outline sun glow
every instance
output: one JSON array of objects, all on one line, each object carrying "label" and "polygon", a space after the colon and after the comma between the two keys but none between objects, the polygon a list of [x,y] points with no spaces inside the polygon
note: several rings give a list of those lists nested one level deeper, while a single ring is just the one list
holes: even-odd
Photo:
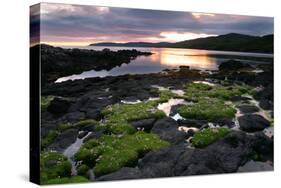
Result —
[{"label": "sun glow", "polygon": [[165,37],[165,40],[168,41],[173,42],[177,42],[186,40],[190,40],[198,38],[203,38],[213,36],[217,36],[217,35],[201,33],[182,32],[162,32],[161,31],[160,36]]},{"label": "sun glow", "polygon": [[208,13],[192,13],[192,14],[196,19],[200,19],[202,17],[214,17],[215,15],[216,14]]}]

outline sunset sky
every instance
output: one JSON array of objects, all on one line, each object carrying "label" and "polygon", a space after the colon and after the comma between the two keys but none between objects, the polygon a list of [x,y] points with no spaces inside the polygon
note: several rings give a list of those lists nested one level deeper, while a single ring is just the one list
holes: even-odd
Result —
[{"label": "sunset sky", "polygon": [[[64,4],[53,4],[41,3],[40,10],[38,5],[31,8],[31,36],[32,42],[38,41],[39,35],[39,24],[41,29],[41,43],[46,43],[57,46],[84,46],[91,43],[104,42],[173,42],[230,33],[237,33],[253,35],[264,35],[273,33],[273,18],[267,17],[242,16],[204,13],[165,11],[136,9],[118,8],[91,6],[72,5]],[[41,13],[41,23],[39,20],[39,13]]]}]

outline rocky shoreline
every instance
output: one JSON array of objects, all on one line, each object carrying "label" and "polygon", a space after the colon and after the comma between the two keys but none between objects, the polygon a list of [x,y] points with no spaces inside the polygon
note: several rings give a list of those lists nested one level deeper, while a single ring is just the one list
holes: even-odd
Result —
[{"label": "rocky shoreline", "polygon": [[[42,164],[41,181],[45,184],[75,182],[100,181],[177,176],[273,170],[273,64],[259,64],[254,66],[234,60],[230,60],[221,64],[218,71],[204,72],[197,70],[191,70],[186,66],[182,66],[175,70],[166,70],[159,73],[98,78],[93,78],[55,83],[50,82],[42,87],[41,111],[42,115],[41,136],[41,156]],[[72,155],[64,156],[63,152],[78,143],[82,142]],[[150,55],[134,53],[134,58],[138,55]],[[76,172],[74,176],[72,170],[74,166]]]},{"label": "rocky shoreline", "polygon": [[128,63],[137,57],[143,55],[148,56],[153,54],[149,52],[141,52],[134,49],[132,50],[119,50],[115,52],[110,50],[106,48],[101,51],[73,48],[75,49],[66,49],[58,47],[49,46],[49,45],[42,44],[31,47],[31,50],[36,50],[40,49],[41,59],[41,83],[43,86],[47,84],[55,81],[59,78],[65,76],[83,72],[83,71],[94,70],[109,70],[124,63]]}]

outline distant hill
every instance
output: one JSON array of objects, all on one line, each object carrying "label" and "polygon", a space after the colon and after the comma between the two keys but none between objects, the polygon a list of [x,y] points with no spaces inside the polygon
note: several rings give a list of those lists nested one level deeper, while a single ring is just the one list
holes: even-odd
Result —
[{"label": "distant hill", "polygon": [[100,43],[90,44],[90,46],[113,46],[134,47],[155,47],[184,48],[199,49],[214,50],[231,51],[252,52],[269,53],[273,53],[273,34],[260,37],[258,36],[253,36],[234,33],[213,37],[199,38],[197,39],[182,41],[174,43],[162,42],[158,43],[140,42],[118,43]]}]

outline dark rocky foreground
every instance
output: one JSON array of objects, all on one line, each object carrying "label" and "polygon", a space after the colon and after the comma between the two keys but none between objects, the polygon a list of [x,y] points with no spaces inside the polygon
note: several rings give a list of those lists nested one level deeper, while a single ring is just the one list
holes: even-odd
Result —
[{"label": "dark rocky foreground", "polygon": [[[267,129],[273,126],[273,123],[260,112],[267,112],[273,120],[273,64],[262,64],[254,66],[231,60],[221,64],[220,69],[212,74],[204,73],[183,66],[177,70],[169,70],[159,73],[140,75],[130,75],[69,81],[58,83],[49,83],[42,86],[42,95],[44,100],[41,105],[42,113],[42,120],[41,131],[42,141],[41,146],[44,166],[42,173],[45,184],[63,182],[73,182],[98,181],[179,176],[205,174],[228,173],[250,171],[273,170],[273,136],[265,133]],[[196,105],[208,98],[208,102],[214,100],[207,108],[212,109],[212,105],[218,105],[231,109],[225,113],[217,112],[216,107],[210,113],[204,109],[193,108],[191,113],[183,108],[187,105],[181,104],[173,107],[168,118],[162,111],[157,110],[158,105],[166,102],[173,98],[178,98]],[[75,176],[71,175],[71,167],[67,163],[67,159],[57,158],[78,139],[83,139],[83,144],[79,151],[75,152],[70,159],[77,162]],[[205,84],[193,84],[194,81],[207,81],[219,86],[209,86]],[[186,92],[183,96],[172,94],[172,90],[182,90]],[[55,167],[60,173],[51,175],[45,172]],[[171,117],[179,112],[185,120],[176,120]],[[61,164],[66,163],[63,167],[58,166],[52,167],[49,163]],[[155,85],[170,89],[161,92]],[[225,102],[231,102],[236,108],[226,105]],[[208,135],[208,139],[203,139],[204,134]],[[236,117],[238,108],[241,114]],[[258,73],[254,70],[263,70]],[[61,49],[56,49],[57,54]],[[149,100],[153,97],[157,100]],[[135,103],[138,99],[141,103]],[[235,127],[238,121],[239,126]],[[52,151],[56,151],[55,155]]]}]

